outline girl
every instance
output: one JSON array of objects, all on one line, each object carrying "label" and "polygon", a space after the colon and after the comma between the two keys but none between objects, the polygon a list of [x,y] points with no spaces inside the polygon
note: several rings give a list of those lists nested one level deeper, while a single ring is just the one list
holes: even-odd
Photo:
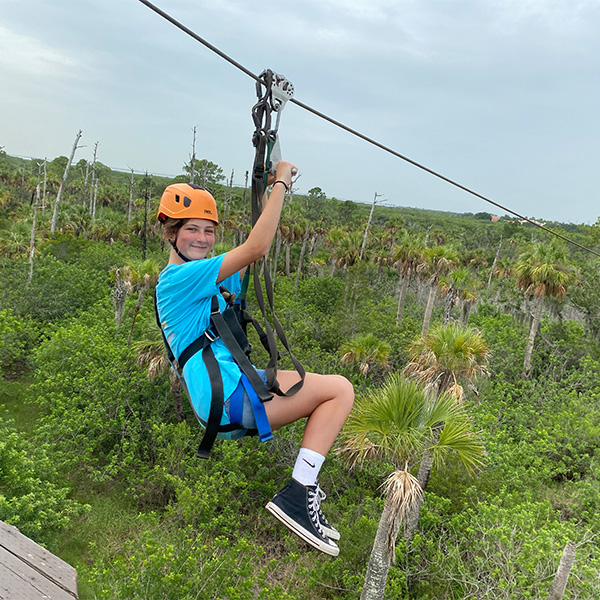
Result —
[{"label": "girl", "polygon": [[[244,243],[224,254],[209,259],[214,243],[218,220],[215,200],[206,190],[191,184],[176,184],[167,187],[161,199],[157,218],[164,223],[164,234],[172,245],[168,265],[161,273],[157,287],[157,306],[161,325],[174,356],[180,359],[184,350],[209,330],[211,322],[211,301],[215,310],[215,297],[221,312],[227,305],[220,286],[239,294],[241,279],[247,266],[266,255],[276,232],[284,199],[296,168],[290,162],[280,161],[269,180],[272,190],[259,218]],[[273,396],[267,403],[256,402],[255,393],[221,339],[206,335],[220,372],[224,402],[221,424],[235,423],[238,427],[229,438],[241,437],[249,430],[257,430],[257,414],[263,409],[272,430],[307,417],[302,441],[290,482],[282,488],[266,506],[267,510],[313,547],[330,555],[337,556],[339,534],[327,521],[319,506],[324,495],[317,483],[318,474],[326,455],[341,429],[353,405],[354,391],[349,381],[341,376],[307,373],[302,388],[290,397]],[[214,383],[209,374],[201,352],[196,352],[183,365],[183,374],[193,406],[200,421],[206,423],[209,419]],[[277,377],[282,390],[287,390],[300,379],[296,371],[278,371]],[[266,383],[265,371],[257,370],[258,375]]]}]

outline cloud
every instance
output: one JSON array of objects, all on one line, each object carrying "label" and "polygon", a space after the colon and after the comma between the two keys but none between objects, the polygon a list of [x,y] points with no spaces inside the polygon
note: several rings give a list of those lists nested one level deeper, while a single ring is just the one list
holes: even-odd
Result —
[{"label": "cloud", "polygon": [[71,76],[75,70],[79,68],[81,64],[78,60],[48,45],[33,37],[19,34],[0,25],[0,66],[4,67],[21,75],[27,74],[42,78]]}]

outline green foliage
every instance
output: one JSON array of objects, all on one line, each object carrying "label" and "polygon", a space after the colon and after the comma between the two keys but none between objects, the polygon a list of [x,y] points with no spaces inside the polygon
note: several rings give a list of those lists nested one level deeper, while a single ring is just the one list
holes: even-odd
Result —
[{"label": "green foliage", "polygon": [[94,567],[90,574],[90,583],[97,599],[118,599],[160,598],[164,600],[179,600],[183,598],[197,598],[233,600],[251,600],[258,597],[268,600],[291,598],[282,587],[269,583],[273,573],[282,566],[278,561],[268,562],[264,557],[264,550],[243,537],[232,539],[223,536],[211,537],[195,530],[190,526],[179,529],[166,528],[154,514],[139,518],[140,535],[126,543],[122,553],[109,562]]},{"label": "green foliage", "polygon": [[72,519],[83,513],[89,508],[69,498],[69,487],[59,483],[60,478],[51,455],[50,448],[44,445],[33,445],[0,421],[0,519],[19,528],[22,533],[49,548],[55,548],[58,534],[67,527]]},{"label": "green foliage", "polygon": [[67,324],[56,328],[51,338],[42,344],[35,353],[35,360],[39,366],[30,392],[46,413],[40,431],[41,438],[49,443],[60,444],[55,455],[64,467],[86,473],[95,478],[133,478],[142,466],[154,460],[154,442],[149,423],[152,419],[168,420],[173,410],[166,397],[166,381],[160,386],[157,381],[150,383],[144,373],[135,365],[135,358],[116,334],[109,302],[105,301]]},{"label": "green foliage", "polygon": [[91,305],[108,294],[108,274],[87,269],[85,265],[80,263],[69,264],[46,255],[37,261],[32,282],[28,283],[28,266],[25,260],[0,262],[0,275],[3,281],[0,291],[0,303],[13,309],[16,316],[23,317],[27,315],[40,322],[54,321],[75,313]]},{"label": "green foliage", "polygon": [[[202,432],[185,403],[186,422],[176,423],[167,373],[149,381],[126,337],[151,339],[142,329],[143,320],[152,316],[150,298],[140,308],[142,315],[133,326],[136,298],[127,298],[121,335],[115,330],[110,270],[128,265],[132,284],[142,284],[139,276],[154,270],[137,262],[143,256],[164,263],[165,256],[158,253],[159,229],[144,220],[142,195],[153,185],[153,203],[169,179],[134,175],[134,217],[127,221],[130,176],[97,163],[98,209],[93,219],[84,192],[85,160],[71,168],[59,216],[58,233],[48,236],[49,215],[38,214],[34,279],[28,284],[28,254],[37,163],[0,153],[0,204],[6,217],[0,224],[0,363],[4,409],[18,424],[0,428],[0,516],[72,562],[80,572],[81,598],[278,598],[343,600],[359,596],[383,503],[379,486],[392,467],[392,454],[353,472],[334,450],[329,456],[319,481],[329,495],[322,509],[342,533],[341,556],[324,560],[266,514],[264,504],[289,476],[303,433],[302,421],[279,431],[268,445],[253,439],[217,443],[210,461],[201,463],[194,455]],[[285,206],[279,268],[283,271],[286,245],[290,244],[291,270],[296,270],[308,215],[311,227],[305,272],[294,297],[294,279],[277,272],[275,308],[293,350],[310,372],[344,372],[356,384],[357,397],[370,399],[377,383],[350,366],[340,367],[338,348],[350,340],[374,338],[387,349],[392,370],[401,371],[408,361],[407,344],[420,333],[427,290],[415,278],[424,268],[424,239],[429,231],[429,248],[450,245],[455,271],[443,281],[446,294],[477,290],[479,305],[474,305],[468,323],[479,330],[490,348],[489,379],[457,409],[485,444],[486,465],[478,475],[467,474],[455,453],[441,452],[446,461],[433,471],[417,537],[409,549],[400,537],[387,584],[388,598],[469,599],[545,598],[566,539],[578,542],[578,555],[566,596],[590,599],[600,597],[597,534],[600,530],[600,397],[598,263],[579,251],[564,247],[552,254],[548,236],[518,223],[485,221],[483,213],[460,215],[378,205],[371,225],[366,260],[358,259],[370,205],[328,198],[317,186]],[[528,305],[515,287],[514,268],[518,256],[528,269],[521,283],[531,292],[570,293],[563,300],[548,300],[533,355],[532,380],[520,381],[528,329]],[[236,189],[229,204],[223,248],[232,248],[248,228],[242,189]],[[48,192],[54,198],[67,161],[61,156],[49,165]],[[556,278],[526,259],[539,246],[537,257],[559,256]],[[399,272],[410,277],[402,323],[396,324]],[[600,240],[597,227],[570,226],[570,235],[591,246]],[[223,170],[207,161],[218,202],[224,202]],[[439,444],[460,441],[461,429],[446,427]],[[95,506],[88,514],[68,496],[67,481],[74,496]],[[263,367],[267,356],[254,338],[254,362]],[[486,283],[502,235],[502,247],[490,286]],[[395,433],[379,429],[375,438],[389,442]],[[441,298],[437,298],[432,322],[442,316]],[[422,445],[425,425],[412,439]],[[571,265],[582,273],[575,287]],[[355,416],[367,409],[357,401]],[[397,417],[397,402],[387,412]],[[281,366],[292,367],[285,355]]]},{"label": "green foliage", "polygon": [[[447,515],[448,505],[429,494],[422,523],[423,529],[412,545],[409,557],[409,577],[412,581],[414,597],[425,600],[444,598],[475,598],[483,600],[508,600],[526,598],[536,599],[547,597],[564,546],[569,540],[579,544],[577,559],[568,585],[571,597],[593,599],[600,590],[597,577],[600,566],[600,551],[573,521],[563,521],[548,502],[538,502],[526,493],[508,494],[502,491],[496,499],[483,501],[473,498],[473,505],[457,515]],[[423,569],[427,570],[427,577],[422,577]]]},{"label": "green foliage", "polygon": [[28,369],[30,362],[30,354],[37,337],[37,331],[31,320],[16,318],[11,310],[0,310],[0,372],[6,379],[14,379]]}]

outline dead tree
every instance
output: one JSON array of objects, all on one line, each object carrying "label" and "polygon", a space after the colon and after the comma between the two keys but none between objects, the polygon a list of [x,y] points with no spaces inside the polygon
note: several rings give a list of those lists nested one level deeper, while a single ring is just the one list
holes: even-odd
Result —
[{"label": "dead tree", "polygon": [[134,183],[134,170],[135,169],[131,168],[130,191],[128,209],[127,217],[128,223],[130,223],[132,216],[133,199]]},{"label": "dead tree", "polygon": [[548,596],[548,600],[562,600],[571,570],[574,563],[576,550],[576,544],[570,541],[565,545],[555,577]]},{"label": "dead tree", "polygon": [[54,211],[52,220],[51,225],[51,233],[55,233],[59,207],[63,190],[65,186],[67,179],[69,170],[73,160],[78,144],[82,134],[82,130],[79,130],[76,136],[75,142],[72,149],[70,157],[66,166],[56,199]]},{"label": "dead tree", "polygon": [[359,257],[361,260],[363,259],[367,241],[369,228],[372,221],[373,214],[375,206],[377,202],[377,198],[383,194],[375,193],[368,220],[365,230],[363,241]]},{"label": "dead tree", "polygon": [[490,287],[492,278],[494,273],[499,256],[501,249],[503,237],[501,234],[498,247],[495,256],[489,275],[487,285],[487,287]]},{"label": "dead tree", "polygon": [[35,247],[35,240],[37,220],[37,213],[38,207],[40,200],[40,190],[41,170],[42,164],[38,162],[38,175],[36,189],[35,200],[33,210],[32,230],[31,234],[29,258],[30,268],[28,278],[28,282],[31,282],[33,274],[33,262]]},{"label": "dead tree", "polygon": [[195,173],[195,160],[196,156],[195,152],[196,134],[196,126],[194,126],[193,131],[193,136],[192,153],[190,163],[190,184],[194,185]]},{"label": "dead tree", "polygon": [[228,205],[231,199],[232,195],[233,180],[234,174],[234,170],[232,170],[228,186],[226,190],[224,202],[224,207],[222,219],[222,224],[221,231],[220,242],[223,243],[224,237],[224,226],[226,218]]},{"label": "dead tree", "polygon": [[43,165],[44,171],[43,189],[42,200],[42,213],[44,216],[45,212],[46,199],[47,183],[47,160],[45,157]]},{"label": "dead tree", "polygon": [[96,182],[95,172],[97,153],[98,142],[96,142],[94,146],[93,160],[92,164],[91,181],[89,200],[89,204],[90,212],[92,213],[92,217],[95,217],[94,189]]}]

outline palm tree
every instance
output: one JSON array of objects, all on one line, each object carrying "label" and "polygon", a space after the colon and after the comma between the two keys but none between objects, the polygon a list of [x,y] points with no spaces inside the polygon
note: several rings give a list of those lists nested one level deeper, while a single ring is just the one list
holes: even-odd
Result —
[{"label": "palm tree", "polygon": [[480,375],[489,375],[486,365],[490,356],[489,348],[480,332],[475,328],[459,323],[435,324],[426,336],[421,336],[411,343],[408,349],[411,360],[404,370],[405,376],[420,382],[437,394],[449,392],[459,402],[465,397],[462,382],[466,383],[471,391],[476,391],[474,380]]},{"label": "palm tree", "polygon": [[399,295],[397,313],[396,317],[398,326],[402,321],[406,296],[410,279],[416,276],[419,266],[423,264],[425,259],[424,254],[425,245],[416,237],[411,235],[405,231],[399,242],[393,249],[393,256],[394,264],[401,278],[401,283],[399,283]]},{"label": "palm tree", "polygon": [[353,266],[359,259],[362,236],[361,232],[353,231],[340,240],[340,243],[338,249],[338,253],[337,266],[345,269],[350,266]]},{"label": "palm tree", "polygon": [[123,270],[125,277],[130,283],[133,290],[138,289],[138,298],[134,312],[128,338],[128,347],[131,343],[131,339],[136,319],[143,302],[144,295],[147,290],[156,286],[162,267],[157,261],[150,259],[142,261],[131,261],[125,266]]},{"label": "palm tree", "polygon": [[473,471],[482,463],[483,446],[478,436],[473,430],[463,405],[457,404],[451,396],[444,394],[436,396],[429,393],[418,383],[409,381],[397,374],[392,374],[380,389],[372,390],[357,400],[342,434],[340,451],[353,466],[362,465],[365,461],[374,460],[394,464],[394,469],[384,486],[386,500],[371,554],[360,600],[383,599],[388,571],[395,554],[394,545],[399,530],[414,506],[422,504],[422,488],[408,470],[417,464],[435,429],[441,423],[445,425],[443,433],[431,447],[436,466],[443,464],[444,459],[451,453],[455,454],[467,469]]},{"label": "palm tree", "polygon": [[178,422],[183,422],[184,418],[182,399],[182,386],[178,375],[172,367],[169,362],[160,332],[153,318],[146,320],[143,324],[144,339],[135,341],[132,345],[132,350],[137,354],[137,363],[140,368],[147,368],[148,378],[152,381],[157,376],[168,371],[171,394],[173,399],[175,414]]},{"label": "palm tree", "polygon": [[430,288],[423,321],[422,336],[427,334],[430,324],[435,299],[438,292],[438,283],[441,276],[452,270],[458,261],[458,254],[454,249],[448,246],[436,246],[427,248],[426,247],[425,254],[429,268],[426,271]]},{"label": "palm tree", "polygon": [[[486,364],[489,358],[489,349],[479,330],[457,323],[435,324],[428,334],[417,339],[409,347],[411,361],[404,369],[404,375],[421,383],[435,396],[448,395],[459,405],[464,398],[463,381],[473,392],[478,393],[473,381],[480,375],[488,375]],[[417,478],[422,489],[426,489],[434,462],[434,449],[445,432],[445,426],[441,422],[432,429],[429,444],[424,449]],[[419,520],[422,502],[416,501],[407,520],[405,535],[408,540],[412,540]]]},{"label": "palm tree", "polygon": [[330,251],[329,266],[329,275],[333,277],[336,264],[336,251],[341,241],[346,235],[346,233],[342,227],[335,227],[329,230],[325,237],[325,244]]},{"label": "palm tree", "polygon": [[516,284],[518,289],[524,292],[527,297],[533,297],[533,315],[524,359],[523,378],[528,379],[531,373],[531,360],[535,339],[541,319],[544,298],[549,297],[560,299],[564,298],[567,293],[568,287],[575,279],[573,268],[567,261],[567,250],[564,244],[554,240],[548,244],[536,243],[519,256],[514,268],[517,279]]},{"label": "palm tree", "polygon": [[391,347],[389,343],[379,339],[372,333],[358,334],[351,339],[342,344],[339,351],[341,355],[341,364],[359,364],[359,372],[366,377],[374,365],[387,371],[391,366],[388,359],[391,352]]},{"label": "palm tree", "polygon": [[445,278],[440,279],[440,285],[442,293],[446,296],[443,319],[443,323],[447,323],[450,321],[452,308],[457,304],[459,300],[463,300],[462,311],[462,323],[468,322],[468,315],[473,304],[477,297],[475,290],[478,282],[468,267],[461,266],[451,271]]}]

